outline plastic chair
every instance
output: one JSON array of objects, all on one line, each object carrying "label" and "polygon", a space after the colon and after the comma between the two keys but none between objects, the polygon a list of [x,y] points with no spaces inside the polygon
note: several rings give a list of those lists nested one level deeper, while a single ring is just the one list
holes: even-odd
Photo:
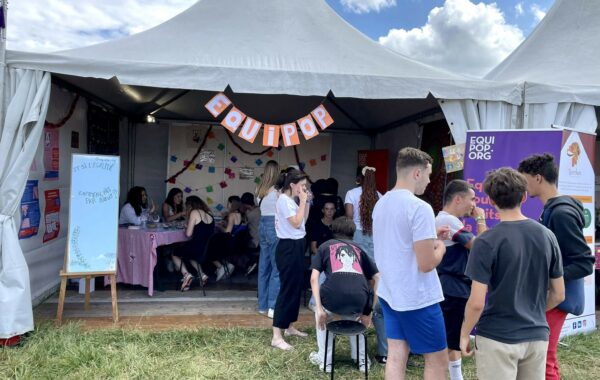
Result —
[{"label": "plastic chair", "polygon": [[367,328],[360,322],[348,320],[339,320],[327,323],[326,328],[325,352],[323,369],[325,373],[327,369],[328,343],[329,333],[333,334],[332,350],[331,379],[334,379],[335,347],[335,342],[338,335],[351,337],[356,335],[356,348],[357,368],[360,369],[359,346],[359,339],[362,335],[365,344],[364,351],[365,379],[368,379],[368,368],[367,341],[365,333]]}]

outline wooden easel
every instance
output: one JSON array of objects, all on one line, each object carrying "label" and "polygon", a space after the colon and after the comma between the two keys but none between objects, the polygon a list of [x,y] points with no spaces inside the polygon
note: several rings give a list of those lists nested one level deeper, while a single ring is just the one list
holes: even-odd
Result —
[{"label": "wooden easel", "polygon": [[116,283],[116,272],[75,272],[69,273],[61,270],[60,274],[61,280],[56,323],[60,326],[62,324],[62,320],[66,290],[67,280],[70,278],[85,278],[85,299],[84,310],[90,310],[90,282],[92,278],[103,276],[107,276],[110,278],[111,286],[111,292],[112,312],[113,322],[117,323],[119,319],[118,314]]}]

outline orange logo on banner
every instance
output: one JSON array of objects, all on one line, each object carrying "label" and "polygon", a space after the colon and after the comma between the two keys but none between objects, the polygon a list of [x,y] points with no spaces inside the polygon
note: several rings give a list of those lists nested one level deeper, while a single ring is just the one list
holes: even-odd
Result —
[{"label": "orange logo on banner", "polygon": [[215,118],[223,112],[231,103],[231,102],[223,93],[219,93],[212,98],[205,106],[205,107]]},{"label": "orange logo on banner", "polygon": [[248,117],[245,122],[239,134],[240,137],[251,143],[253,143],[257,135],[261,128],[262,124],[253,119]]},{"label": "orange logo on banner", "polygon": [[319,133],[315,124],[310,115],[308,115],[298,120],[297,122],[306,140],[309,140],[314,137],[318,135]]},{"label": "orange logo on banner", "polygon": [[333,120],[323,105],[319,105],[318,107],[314,109],[311,113],[321,128],[323,130],[324,130],[333,123]]},{"label": "orange logo on banner", "polygon": [[234,133],[244,120],[247,115],[244,114],[234,106],[225,117],[220,124],[231,132]]},{"label": "orange logo on banner", "polygon": [[294,124],[285,124],[280,127],[281,128],[281,132],[283,139],[284,144],[287,148],[289,146],[298,145],[299,143],[299,137],[296,129],[296,125]]},{"label": "orange logo on banner", "polygon": [[263,145],[265,146],[278,147],[279,143],[279,139],[280,127],[277,125],[264,125],[263,132]]}]

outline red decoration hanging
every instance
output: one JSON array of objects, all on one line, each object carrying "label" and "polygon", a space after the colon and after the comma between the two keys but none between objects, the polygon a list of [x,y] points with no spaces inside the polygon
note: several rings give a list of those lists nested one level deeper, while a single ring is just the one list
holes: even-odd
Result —
[{"label": "red decoration hanging", "polygon": [[45,123],[45,128],[59,128],[65,125],[70,118],[71,118],[73,114],[78,101],[81,95],[77,94],[76,95],[74,99],[71,104],[67,113],[60,121],[56,123],[52,123],[46,120]]}]

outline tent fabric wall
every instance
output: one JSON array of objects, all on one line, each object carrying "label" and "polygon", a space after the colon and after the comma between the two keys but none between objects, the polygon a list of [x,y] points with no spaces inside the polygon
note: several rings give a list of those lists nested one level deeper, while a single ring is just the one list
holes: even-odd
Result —
[{"label": "tent fabric wall", "polygon": [[14,217],[24,190],[31,165],[41,137],[49,102],[51,82],[49,73],[31,70],[8,69],[5,73],[4,102],[8,102],[4,123],[2,127],[0,145],[0,308],[0,338],[7,338],[33,330],[33,317],[29,276],[29,271],[19,243]]},{"label": "tent fabric wall", "polygon": [[438,101],[446,118],[451,132],[456,144],[466,143],[466,130],[513,129],[518,128],[518,107],[510,103],[491,101],[481,101],[468,99],[464,100],[454,100],[445,99]]},{"label": "tent fabric wall", "polygon": [[[37,235],[19,241],[22,250],[29,269],[32,303],[36,305],[54,292],[57,288],[60,280],[58,274],[63,267],[66,241],[67,237],[67,224],[69,211],[71,153],[87,153],[87,125],[88,102],[84,97],[80,97],[75,106],[73,113],[66,123],[58,129],[59,169],[59,175],[57,179],[45,180],[44,151],[44,138],[40,138],[32,164],[28,170],[28,180],[38,180],[39,205],[42,219]],[[48,190],[58,190],[60,194],[60,230],[58,235],[55,239],[45,242],[43,240],[45,229],[44,220],[45,200],[44,193]],[[74,100],[75,94],[52,84],[46,120],[50,122],[57,122],[63,118]],[[72,148],[73,132],[77,132],[79,148]],[[16,225],[20,226],[20,213],[16,211],[15,218]]]},{"label": "tent fabric wall", "polygon": [[439,101],[455,141],[458,144],[466,142],[466,130],[522,129],[547,129],[554,125],[564,126],[581,132],[594,133],[597,126],[597,120],[595,110],[593,106],[574,103],[525,104],[519,107],[505,102],[468,100],[451,100],[445,99]]},{"label": "tent fabric wall", "polygon": [[544,129],[549,128],[552,124],[571,128],[581,132],[591,133],[595,133],[597,125],[597,119],[594,106],[575,103],[556,103],[534,104],[527,103],[523,105],[524,111],[524,129]]}]

